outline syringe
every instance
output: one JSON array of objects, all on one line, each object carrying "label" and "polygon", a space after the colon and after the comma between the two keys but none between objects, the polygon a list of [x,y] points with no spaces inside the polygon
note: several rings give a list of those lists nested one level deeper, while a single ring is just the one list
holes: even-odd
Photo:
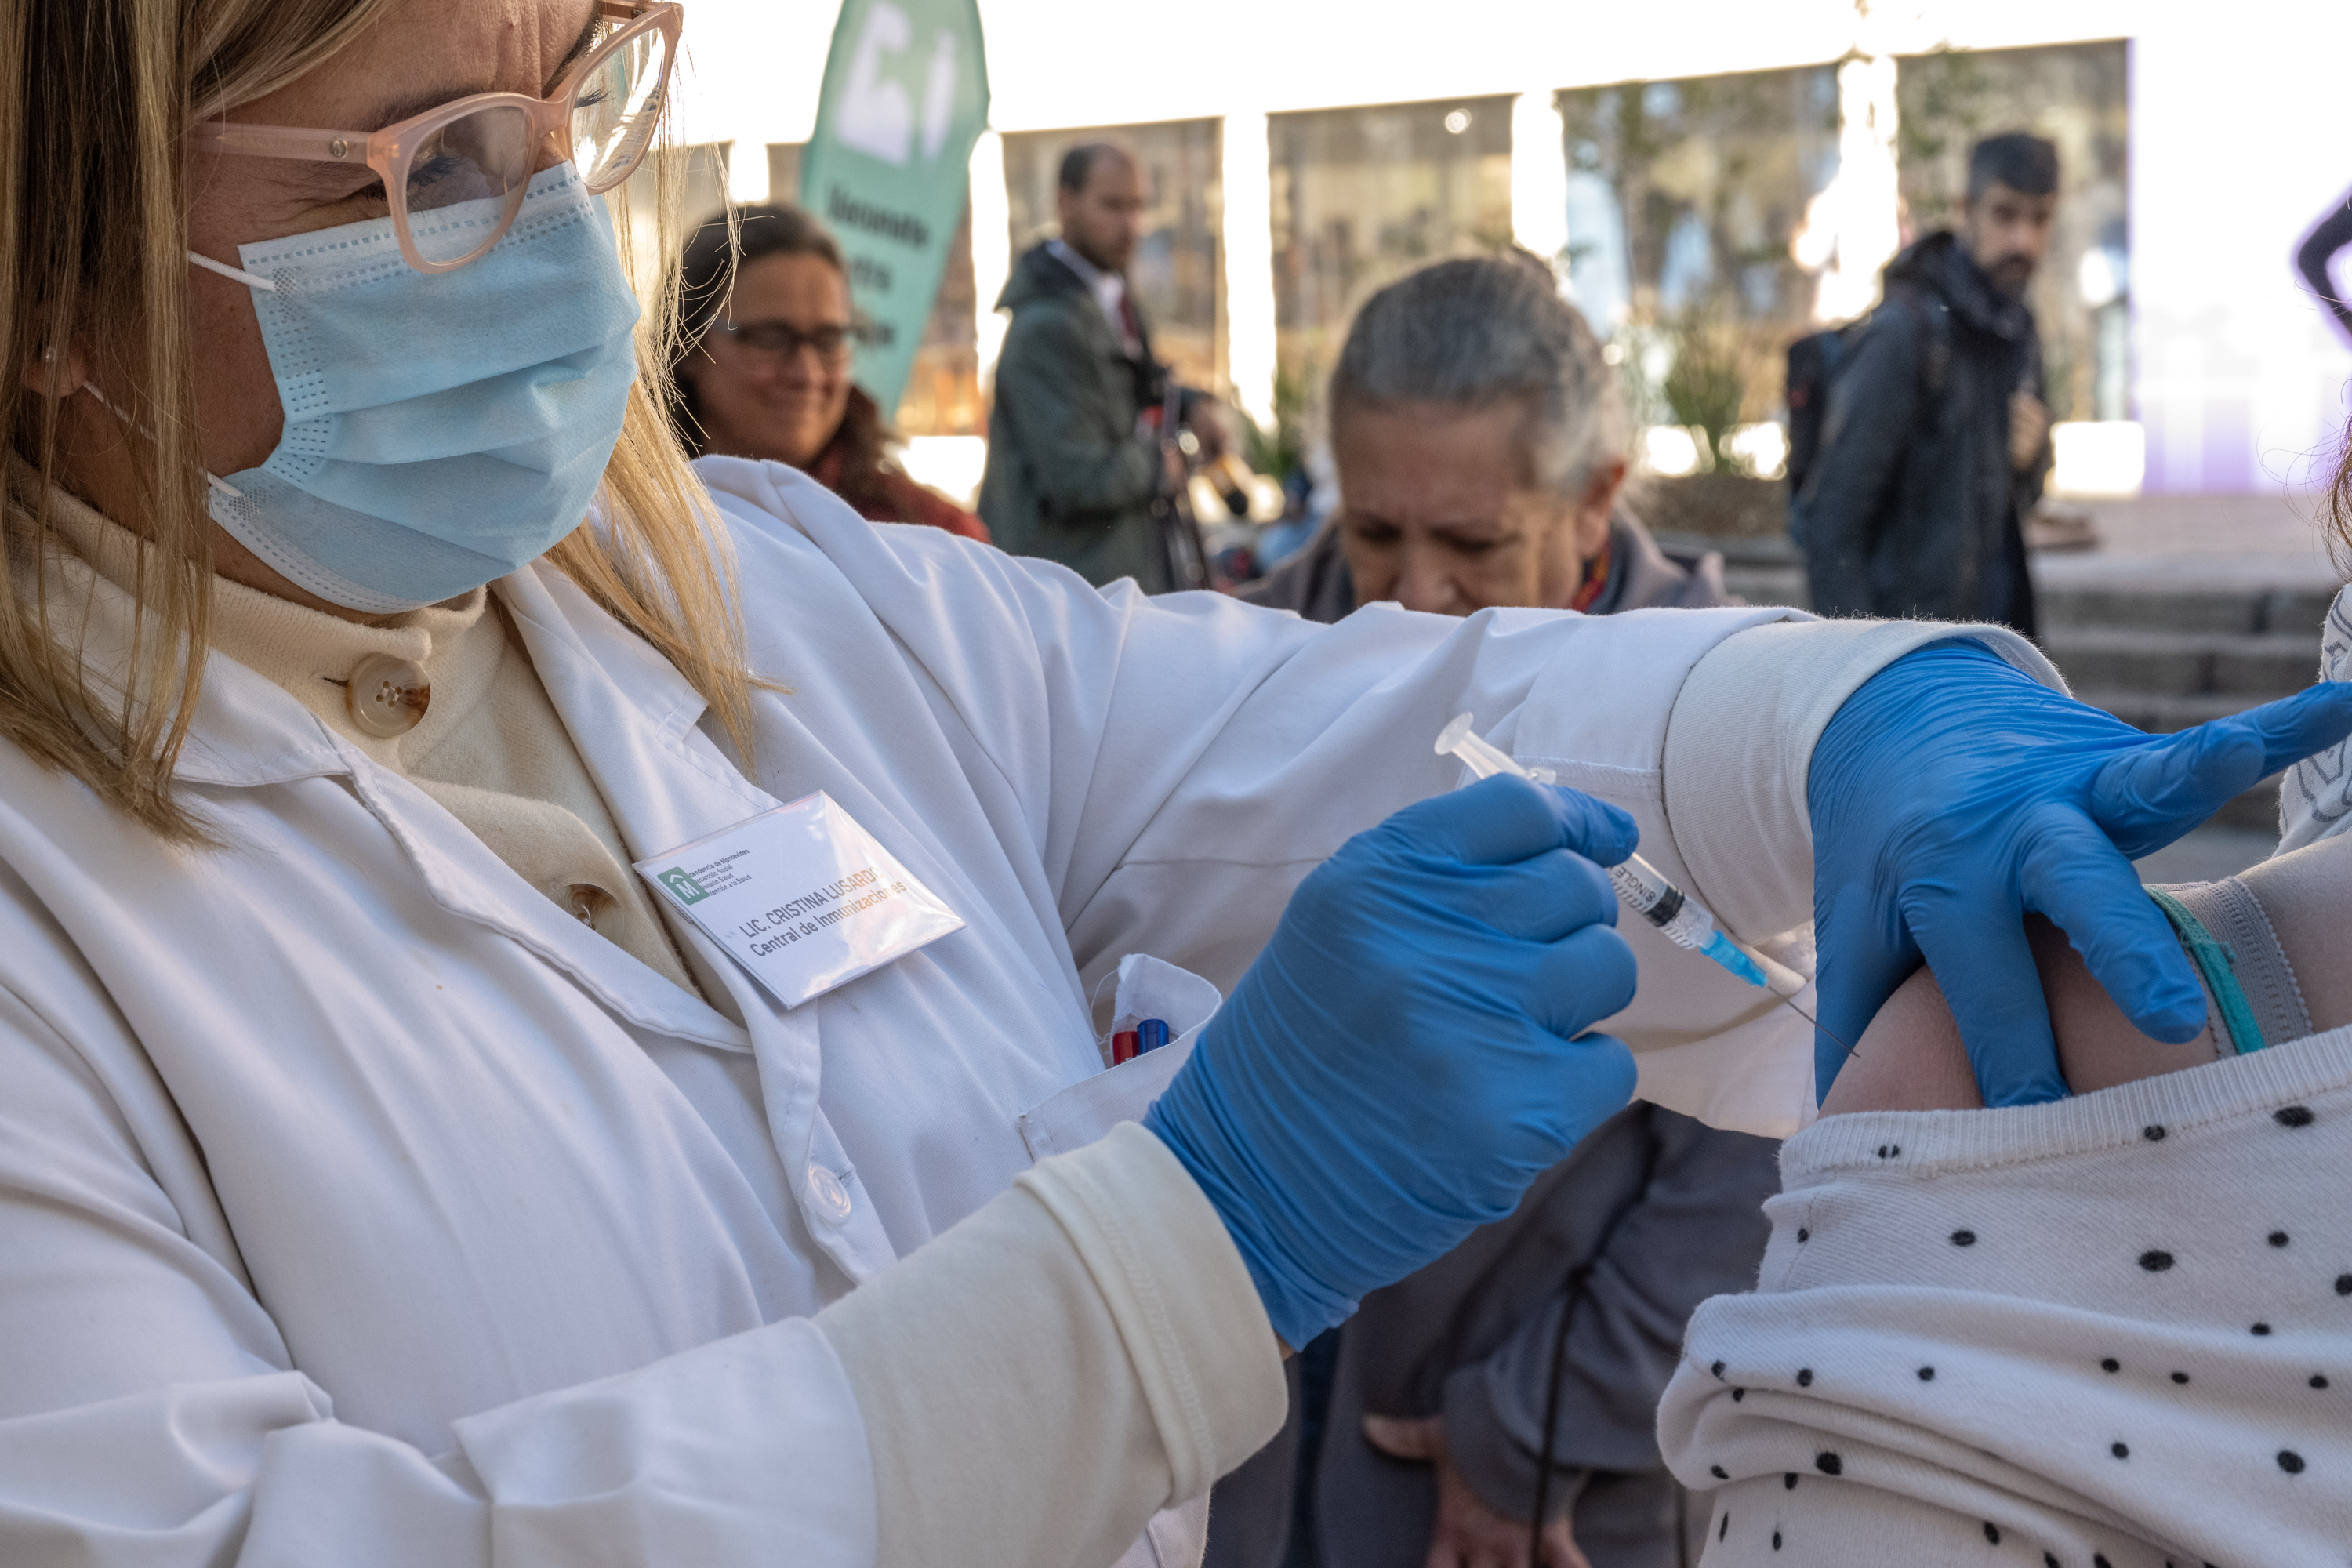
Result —
[{"label": "syringe", "polygon": [[[1638,854],[1630,854],[1622,863],[1605,868],[1622,902],[1681,947],[1700,953],[1747,984],[1768,990],[1818,1028],[1818,1022],[1791,1000],[1807,984],[1804,977],[1770,959],[1743,952],[1718,928],[1712,915]],[[1550,769],[1523,764],[1472,731],[1473,715],[1465,711],[1448,723],[1437,737],[1435,752],[1454,755],[1479,778],[1510,773],[1544,784],[1558,783]]]}]

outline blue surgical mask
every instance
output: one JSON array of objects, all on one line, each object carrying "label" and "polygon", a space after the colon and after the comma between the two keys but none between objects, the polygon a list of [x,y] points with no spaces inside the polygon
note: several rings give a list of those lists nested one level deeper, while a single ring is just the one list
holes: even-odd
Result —
[{"label": "blue surgical mask", "polygon": [[[536,175],[512,227],[488,255],[451,273],[423,275],[404,263],[389,217],[239,247],[286,418],[280,442],[262,466],[212,480],[210,515],[277,572],[325,600],[372,615],[406,611],[467,593],[539,557],[582,524],[620,434],[635,366],[632,332],[640,309],[622,269],[609,216],[567,163]],[[462,220],[464,205],[435,216]]]}]

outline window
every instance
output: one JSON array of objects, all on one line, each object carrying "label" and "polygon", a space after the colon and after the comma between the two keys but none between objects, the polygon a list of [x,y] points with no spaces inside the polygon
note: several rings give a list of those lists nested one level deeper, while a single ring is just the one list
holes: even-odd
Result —
[{"label": "window", "polygon": [[1357,306],[1379,288],[1429,262],[1457,255],[1495,253],[1511,244],[1510,98],[1495,97],[1272,115],[1269,119],[1278,374],[1316,405]]}]

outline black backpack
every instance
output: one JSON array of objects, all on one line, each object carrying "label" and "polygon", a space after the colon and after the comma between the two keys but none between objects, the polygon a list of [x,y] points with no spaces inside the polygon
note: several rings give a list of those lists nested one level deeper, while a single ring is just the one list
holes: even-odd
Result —
[{"label": "black backpack", "polygon": [[[1801,493],[1808,473],[1819,453],[1831,390],[1848,348],[1877,313],[1877,310],[1843,325],[1809,334],[1791,342],[1786,355],[1785,403],[1788,412],[1788,451],[1785,467],[1791,499]],[[1928,399],[1940,395],[1948,380],[1951,346],[1948,306],[1913,289],[1896,285],[1901,296],[1924,315],[1928,339],[1921,359],[1920,387]],[[1881,310],[1898,297],[1892,289]]]}]

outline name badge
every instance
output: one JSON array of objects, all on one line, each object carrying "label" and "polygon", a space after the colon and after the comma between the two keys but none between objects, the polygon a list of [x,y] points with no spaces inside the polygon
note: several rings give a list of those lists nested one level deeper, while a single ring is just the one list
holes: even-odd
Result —
[{"label": "name badge", "polygon": [[820,791],[635,865],[639,874],[789,1009],[964,927],[965,922],[913,877],[829,796]]}]

